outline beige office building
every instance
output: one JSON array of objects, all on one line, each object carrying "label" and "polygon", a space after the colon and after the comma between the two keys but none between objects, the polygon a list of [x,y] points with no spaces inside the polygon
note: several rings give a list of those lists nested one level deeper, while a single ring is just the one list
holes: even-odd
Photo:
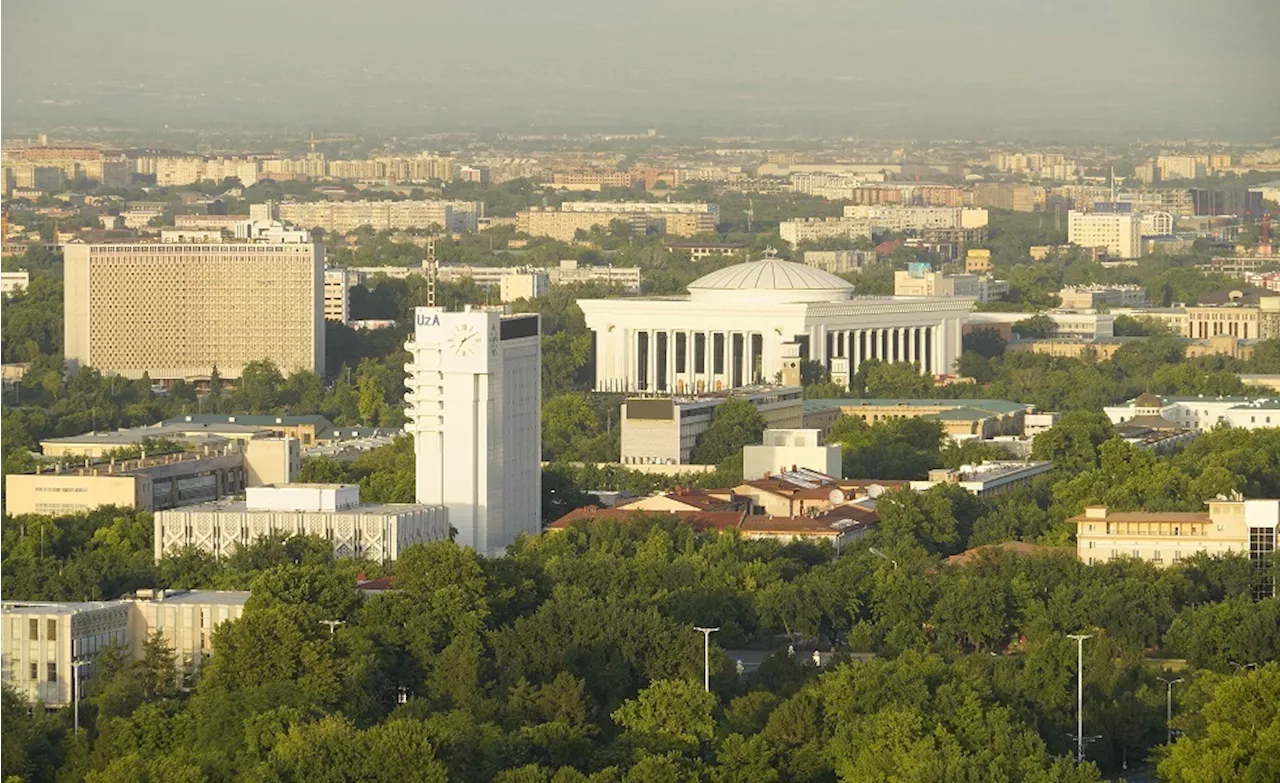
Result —
[{"label": "beige office building", "polygon": [[1280,523],[1280,500],[1268,499],[1208,500],[1208,512],[1112,512],[1105,506],[1087,506],[1083,514],[1070,519],[1077,525],[1077,545],[1079,558],[1090,565],[1122,557],[1130,557],[1162,565],[1175,564],[1198,551],[1213,554],[1246,553],[1260,570],[1265,569],[1275,551],[1277,528]]},{"label": "beige office building", "polygon": [[223,378],[238,378],[248,362],[268,359],[285,375],[301,370],[324,373],[324,330],[323,321],[324,251],[319,243],[257,242],[225,242],[206,244],[169,243],[69,244],[65,247],[65,353],[69,368],[88,367],[130,378],[150,377],[153,381],[209,378],[215,367]]},{"label": "beige office building", "polygon": [[338,267],[324,270],[324,319],[346,324],[350,317],[349,306],[349,296],[348,273],[345,267]]},{"label": "beige office building", "polygon": [[213,500],[242,492],[247,486],[292,481],[301,466],[297,439],[256,437],[245,440],[210,437],[196,450],[119,459],[101,456],[84,458],[84,463],[70,467],[54,466],[35,473],[9,473],[5,477],[5,514],[80,514],[105,505],[152,511]]},{"label": "beige office building", "polygon": [[[2,605],[2,641],[3,683],[31,702],[40,702],[49,707],[60,707],[72,702],[76,676],[82,685],[93,677],[97,655],[110,646],[120,647],[130,658],[141,658],[147,638],[158,630],[176,656],[175,682],[182,683],[186,675],[194,675],[212,652],[211,633],[223,622],[239,619],[249,596],[248,592],[139,590],[133,597],[120,600],[69,603],[4,601]],[[88,663],[77,673],[71,662],[82,661]]]}]

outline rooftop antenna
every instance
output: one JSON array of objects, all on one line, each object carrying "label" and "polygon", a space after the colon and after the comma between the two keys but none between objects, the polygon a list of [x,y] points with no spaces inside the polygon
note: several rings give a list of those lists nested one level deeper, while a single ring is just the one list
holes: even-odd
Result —
[{"label": "rooftop antenna", "polygon": [[423,265],[424,273],[426,280],[426,303],[428,307],[436,307],[436,287],[439,268],[436,253],[436,236],[428,236],[426,250],[426,258]]},{"label": "rooftop antenna", "polygon": [[316,142],[314,132],[313,130],[310,134],[310,142],[309,140],[311,156],[314,156],[316,152]]},{"label": "rooftop antenna", "polygon": [[1110,170],[1111,197],[1111,201],[1114,206],[1116,203],[1116,188],[1114,170],[1114,166],[1112,166]]},{"label": "rooftop antenna", "polygon": [[747,231],[749,234],[752,230],[752,220],[754,216],[753,203],[752,199],[748,197],[748,207],[745,213],[747,220]]}]

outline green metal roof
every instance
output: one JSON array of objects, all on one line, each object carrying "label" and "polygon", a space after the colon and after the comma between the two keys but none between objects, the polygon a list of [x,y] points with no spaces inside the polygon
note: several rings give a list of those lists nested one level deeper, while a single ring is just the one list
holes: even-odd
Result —
[{"label": "green metal roof", "polygon": [[817,412],[834,408],[879,407],[898,407],[902,408],[923,407],[941,407],[953,410],[967,409],[988,415],[1007,414],[1034,407],[1028,404],[1004,400],[980,399],[919,399],[897,398],[834,398],[829,399],[804,400],[802,409],[806,412]]},{"label": "green metal roof", "polygon": [[189,414],[168,419],[165,423],[233,424],[255,426],[297,426],[316,425],[318,429],[333,426],[326,418],[318,414],[301,415],[271,414],[261,415],[239,414]]}]

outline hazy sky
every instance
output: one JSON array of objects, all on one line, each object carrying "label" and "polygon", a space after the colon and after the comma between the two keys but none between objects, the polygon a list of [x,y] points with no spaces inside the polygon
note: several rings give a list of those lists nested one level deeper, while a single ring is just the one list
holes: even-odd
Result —
[{"label": "hazy sky", "polygon": [[88,123],[135,128],[161,125],[410,129],[424,132],[485,127],[509,130],[637,130],[651,126],[757,133],[774,125],[785,132],[956,137],[1195,135],[1262,139],[1280,133],[1280,0],[791,0],[471,0],[445,3],[416,0],[115,0],[3,0],[0,104],[6,129]]}]

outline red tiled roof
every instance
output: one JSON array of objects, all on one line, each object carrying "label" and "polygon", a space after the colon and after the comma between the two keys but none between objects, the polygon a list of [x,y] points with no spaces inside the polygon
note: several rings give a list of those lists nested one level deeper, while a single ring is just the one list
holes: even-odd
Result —
[{"label": "red tiled roof", "polygon": [[690,525],[696,530],[723,530],[739,526],[746,513],[745,511],[655,511],[649,510],[603,509],[592,506],[572,510],[546,527],[547,531],[557,531],[566,529],[576,522],[586,520],[624,520],[665,515],[671,515]]},{"label": "red tiled roof", "polygon": [[366,591],[383,591],[393,589],[393,576],[388,576],[370,580],[357,580],[356,589]]},{"label": "red tiled roof", "polygon": [[563,531],[578,521],[603,520],[627,520],[670,514],[699,531],[711,530],[722,531],[734,528],[750,533],[760,534],[832,536],[838,535],[851,524],[855,526],[878,524],[879,519],[875,511],[851,506],[842,506],[826,514],[816,517],[770,517],[766,515],[748,515],[745,511],[725,512],[660,512],[639,510],[605,509],[587,507],[573,510],[547,526],[548,531]]}]

